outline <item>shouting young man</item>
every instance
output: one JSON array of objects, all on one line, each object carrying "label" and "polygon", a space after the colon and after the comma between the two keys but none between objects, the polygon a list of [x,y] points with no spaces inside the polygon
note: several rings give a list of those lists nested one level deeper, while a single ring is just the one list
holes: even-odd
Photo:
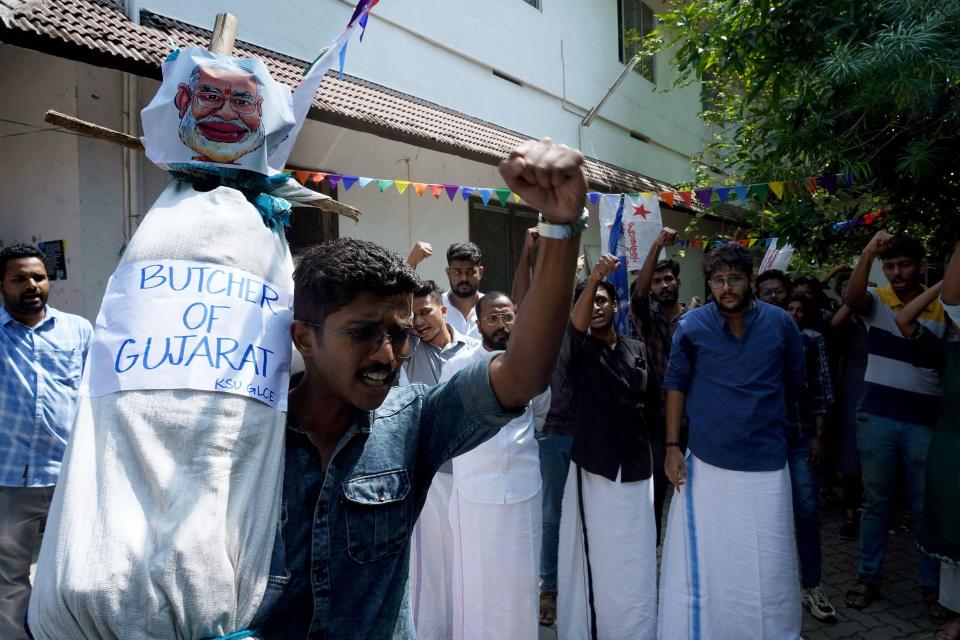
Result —
[{"label": "shouting young man", "polygon": [[264,638],[405,639],[415,637],[406,593],[411,530],[425,500],[433,476],[444,462],[491,438],[547,386],[566,323],[580,234],[585,225],[583,155],[546,139],[524,143],[501,163],[500,171],[510,189],[542,212],[540,251],[529,299],[536,311],[517,321],[507,353],[491,353],[447,382],[428,389],[421,385],[391,388],[403,360],[411,354],[415,339],[411,316],[411,295],[420,284],[417,276],[401,257],[373,243],[345,238],[313,248],[304,255],[295,273],[295,305],[292,337],[305,362],[305,375],[290,394],[282,514],[271,573],[275,574],[255,624]]}]

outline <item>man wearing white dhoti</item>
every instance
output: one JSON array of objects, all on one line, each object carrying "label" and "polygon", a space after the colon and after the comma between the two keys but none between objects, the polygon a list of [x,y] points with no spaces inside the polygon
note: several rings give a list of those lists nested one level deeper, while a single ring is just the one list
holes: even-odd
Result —
[{"label": "man wearing white dhoti", "polygon": [[[415,525],[411,539],[409,587],[414,624],[419,640],[450,640],[453,628],[452,585],[453,542],[449,514],[449,507],[453,486],[452,463],[447,460],[432,479],[423,508]],[[442,301],[442,294],[433,281],[428,281],[413,295],[413,326],[421,339],[410,357],[404,362],[400,371],[400,384],[420,383],[432,387],[438,384],[445,364],[458,352],[479,348],[479,341],[461,334],[445,321],[447,308]],[[415,262],[408,258],[408,263],[415,267]]]},{"label": "man wearing white dhoti", "polygon": [[659,397],[643,344],[617,334],[613,324],[617,309],[616,289],[603,277],[619,268],[618,259],[609,254],[601,257],[584,285],[579,288],[566,338],[574,393],[574,438],[561,512],[558,570],[557,628],[559,640],[649,640],[655,636],[657,612],[656,573],[656,529],[653,503],[652,458],[646,408],[659,413]]},{"label": "man wearing white dhoti", "polygon": [[[752,299],[753,261],[748,250],[731,243],[706,255],[703,270],[715,300],[684,315],[675,334],[667,374],[667,442],[666,475],[677,488],[670,510],[662,559],[658,635],[661,640],[706,639],[799,639],[802,614],[787,454],[785,397],[796,397],[805,386],[804,350],[800,332],[788,314],[781,309]],[[684,457],[677,442],[684,410],[689,418],[689,449]]]},{"label": "man wearing white dhoti", "polygon": [[[543,421],[549,408],[548,390],[534,399],[523,414],[506,425],[492,439],[469,452],[453,459],[454,488],[450,508],[450,520],[453,533],[453,639],[526,640],[536,637],[538,625],[538,581],[541,535],[541,484],[538,449],[534,435],[534,416]],[[441,379],[450,379],[459,370],[485,358],[489,352],[505,350],[515,318],[515,305],[504,293],[492,292],[480,299],[476,311],[483,348],[465,349],[447,363]]]}]

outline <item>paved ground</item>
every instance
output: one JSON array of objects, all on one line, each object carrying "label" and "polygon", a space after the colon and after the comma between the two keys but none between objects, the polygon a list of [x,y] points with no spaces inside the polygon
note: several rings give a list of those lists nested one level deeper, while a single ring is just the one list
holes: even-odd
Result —
[{"label": "paved ground", "polygon": [[[861,611],[849,609],[844,604],[844,594],[848,585],[854,578],[858,558],[857,543],[840,540],[836,533],[842,522],[842,512],[838,509],[822,511],[823,588],[838,612],[839,621],[832,625],[823,624],[813,618],[804,609],[803,636],[806,640],[839,640],[844,639],[891,640],[895,639],[930,640],[937,626],[927,618],[921,604],[916,585],[916,557],[912,534],[900,528],[891,533],[884,570],[884,597]],[[540,627],[540,640],[556,640],[555,629]]]}]

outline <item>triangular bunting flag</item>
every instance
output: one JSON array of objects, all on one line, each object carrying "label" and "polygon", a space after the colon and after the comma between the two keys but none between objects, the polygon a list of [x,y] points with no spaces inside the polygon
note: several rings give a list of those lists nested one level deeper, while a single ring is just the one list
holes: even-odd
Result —
[{"label": "triangular bunting flag", "polygon": [[693,192],[685,190],[678,192],[680,197],[688,206],[692,206],[693,200]]},{"label": "triangular bunting flag", "polygon": [[778,199],[782,199],[784,191],[784,183],[781,181],[772,181],[768,183],[770,189]]},{"label": "triangular bunting flag", "polygon": [[314,183],[318,185],[327,177],[326,173],[316,172],[311,174],[311,178]]},{"label": "triangular bunting flag", "polygon": [[443,188],[451,202],[453,201],[459,189],[458,185],[445,184]]},{"label": "triangular bunting flag", "polygon": [[695,190],[697,197],[705,207],[709,207],[711,202],[713,190],[708,188],[708,189]]},{"label": "triangular bunting flag", "polygon": [[426,183],[417,183],[415,182],[411,184],[413,188],[417,194],[418,197],[422,198],[424,193],[426,189]]},{"label": "triangular bunting flag", "polygon": [[746,202],[748,195],[749,190],[749,186],[745,185],[741,185],[733,187],[733,190],[737,197],[740,202]]},{"label": "triangular bunting flag", "polygon": [[675,197],[675,193],[671,191],[663,191],[658,194],[661,199],[666,203],[669,208],[672,208],[674,205]]},{"label": "triangular bunting flag", "polygon": [[310,173],[306,171],[294,171],[294,174],[301,185],[306,185],[308,180],[310,176]]},{"label": "triangular bunting flag", "polygon": [[716,195],[720,202],[726,202],[728,198],[731,188],[729,187],[719,187],[714,190],[715,195]]},{"label": "triangular bunting flag", "polygon": [[331,173],[332,174],[327,174],[326,178],[331,187],[335,188],[342,177],[343,176],[339,174],[335,174]]},{"label": "triangular bunting flag", "polygon": [[739,244],[745,248],[747,248],[751,245],[749,245],[749,240],[747,239],[742,239],[738,240],[738,244]]},{"label": "triangular bunting flag", "polygon": [[387,189],[394,184],[394,181],[389,179],[379,179],[377,180],[379,191],[382,193]]},{"label": "triangular bunting flag", "polygon": [[373,179],[368,177],[359,177],[358,179],[360,187],[362,190],[364,188],[373,181]]},{"label": "triangular bunting flag", "polygon": [[440,195],[442,194],[444,189],[443,185],[435,184],[429,184],[428,186],[432,194],[435,199],[439,199]]},{"label": "triangular bunting flag", "polygon": [[480,188],[478,191],[481,198],[485,206],[488,204],[493,194],[493,190],[486,188]]},{"label": "triangular bunting flag", "polygon": [[819,178],[820,185],[829,193],[832,194],[836,191],[838,184],[838,176],[835,174],[827,174]]},{"label": "triangular bunting flag", "polygon": [[359,180],[359,176],[353,176],[344,175],[342,178],[342,183],[345,190],[349,191],[352,186]]},{"label": "triangular bunting flag", "polygon": [[410,182],[405,180],[395,180],[394,184],[398,192],[402,195],[410,184]]},{"label": "triangular bunting flag", "polygon": [[616,210],[619,204],[621,198],[621,194],[602,194],[601,198],[612,210]]},{"label": "triangular bunting flag", "polygon": [[757,240],[758,239],[752,238],[754,239],[749,239],[748,245],[746,246],[751,247],[752,247],[756,244]]},{"label": "triangular bunting flag", "polygon": [[757,197],[761,204],[766,202],[767,197],[769,188],[767,184],[763,183],[756,184],[750,185],[749,192],[750,193]]},{"label": "triangular bunting flag", "polygon": [[509,199],[511,193],[509,188],[499,188],[495,190],[496,194],[501,206],[506,206]]},{"label": "triangular bunting flag", "polygon": [[589,202],[594,206],[598,204],[601,194],[598,192],[592,191],[587,193],[587,197]]},{"label": "triangular bunting flag", "polygon": [[518,195],[520,194],[513,193],[512,195],[514,200],[516,203],[520,203],[522,200],[522,198]]},{"label": "triangular bunting flag", "polygon": [[809,178],[806,183],[806,187],[811,194],[816,192],[818,184],[818,178],[814,177],[815,178]]},{"label": "triangular bunting flag", "polygon": [[464,201],[468,200],[472,194],[476,192],[476,188],[472,187],[462,186],[461,185],[460,190],[462,198]]}]

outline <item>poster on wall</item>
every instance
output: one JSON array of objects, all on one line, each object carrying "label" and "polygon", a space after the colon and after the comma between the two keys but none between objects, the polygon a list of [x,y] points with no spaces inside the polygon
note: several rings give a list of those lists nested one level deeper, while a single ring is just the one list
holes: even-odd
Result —
[{"label": "poster on wall", "polygon": [[44,255],[44,261],[49,280],[67,280],[67,274],[65,252],[66,245],[65,240],[52,240],[54,241],[38,242],[37,246]]}]

